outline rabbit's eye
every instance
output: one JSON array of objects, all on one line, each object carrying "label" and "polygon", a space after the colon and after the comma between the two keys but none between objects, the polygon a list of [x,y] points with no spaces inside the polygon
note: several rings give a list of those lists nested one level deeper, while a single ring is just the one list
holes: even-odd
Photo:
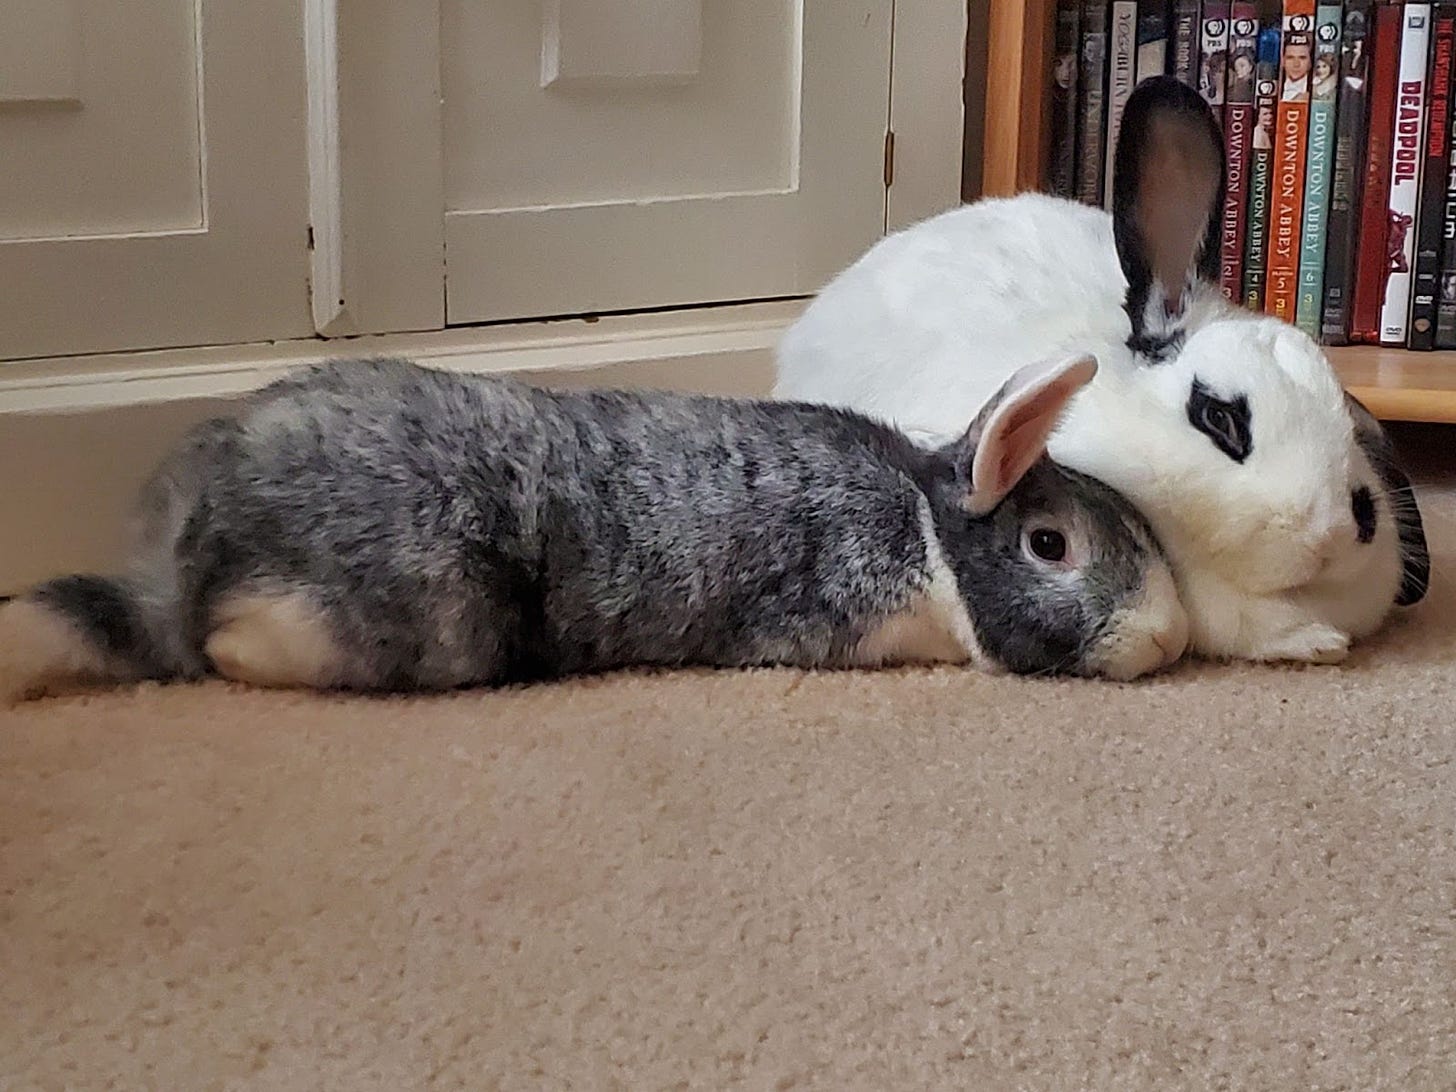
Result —
[{"label": "rabbit's eye", "polygon": [[1187,407],[1187,416],[1192,425],[1207,436],[1223,453],[1236,462],[1242,463],[1252,451],[1251,415],[1246,397],[1227,401],[1218,398],[1200,382],[1194,380]]},{"label": "rabbit's eye", "polygon": [[1059,563],[1065,559],[1067,552],[1067,543],[1064,535],[1060,532],[1048,529],[1037,529],[1030,532],[1027,538],[1027,545],[1033,555],[1041,560],[1053,563]]}]

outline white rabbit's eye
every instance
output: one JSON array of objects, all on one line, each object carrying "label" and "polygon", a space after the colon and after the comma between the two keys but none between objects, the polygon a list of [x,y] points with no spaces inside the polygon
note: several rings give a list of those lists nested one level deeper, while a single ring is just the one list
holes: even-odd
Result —
[{"label": "white rabbit's eye", "polygon": [[1187,415],[1191,424],[1210,439],[1226,455],[1235,462],[1243,463],[1252,450],[1253,442],[1250,413],[1247,398],[1242,396],[1232,400],[1221,400],[1199,381],[1195,379],[1187,405]]},{"label": "white rabbit's eye", "polygon": [[1038,559],[1051,563],[1061,563],[1067,556],[1067,544],[1065,536],[1059,531],[1045,528],[1038,528],[1028,532],[1025,537],[1026,548]]}]

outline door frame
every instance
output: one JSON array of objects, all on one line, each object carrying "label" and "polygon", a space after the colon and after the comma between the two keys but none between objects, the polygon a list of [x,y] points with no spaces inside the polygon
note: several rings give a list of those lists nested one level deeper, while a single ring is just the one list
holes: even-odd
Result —
[{"label": "door frame", "polygon": [[893,183],[888,189],[886,228],[892,232],[954,206],[961,199],[966,96],[962,87],[976,75],[968,71],[969,6],[981,4],[981,0],[894,0],[891,72],[890,130],[894,134]]}]

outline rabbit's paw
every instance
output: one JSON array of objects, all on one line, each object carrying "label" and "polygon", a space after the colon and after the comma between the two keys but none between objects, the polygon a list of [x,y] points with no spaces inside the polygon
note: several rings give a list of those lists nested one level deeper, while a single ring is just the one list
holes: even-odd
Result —
[{"label": "rabbit's paw", "polygon": [[1338,664],[1347,657],[1350,646],[1349,635],[1323,623],[1311,623],[1286,632],[1272,639],[1261,652],[1260,658],[1264,660],[1302,662],[1317,664]]}]

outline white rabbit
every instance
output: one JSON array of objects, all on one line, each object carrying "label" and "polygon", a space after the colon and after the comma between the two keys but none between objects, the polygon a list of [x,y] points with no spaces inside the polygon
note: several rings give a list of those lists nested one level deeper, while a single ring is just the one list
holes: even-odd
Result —
[{"label": "white rabbit", "polygon": [[1113,214],[1037,193],[976,203],[927,220],[881,241],[825,288],[781,341],[776,397],[823,401],[885,418],[926,444],[943,444],[1014,369],[1031,361],[1088,351],[1100,362],[1096,379],[1073,399],[1048,447],[1053,459],[1117,488],[1145,514],[1173,563],[1197,652],[1210,657],[1333,662],[1382,624],[1395,605],[1412,605],[1424,596],[1430,568],[1420,515],[1409,485],[1379,424],[1345,393],[1319,345],[1294,326],[1229,304],[1216,285],[1225,164],[1217,123],[1198,94],[1169,77],[1144,81],[1128,102],[1117,150]]}]

